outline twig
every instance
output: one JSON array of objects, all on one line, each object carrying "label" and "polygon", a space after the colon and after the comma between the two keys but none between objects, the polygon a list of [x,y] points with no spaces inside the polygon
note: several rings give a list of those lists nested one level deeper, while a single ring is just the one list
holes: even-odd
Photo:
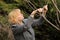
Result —
[{"label": "twig", "polygon": [[[60,13],[60,11],[57,6],[54,2],[54,0],[52,0],[53,3],[58,12]],[[56,2],[56,1],[55,0],[55,2]]]},{"label": "twig", "polygon": [[60,22],[58,12],[60,13],[60,10],[58,9],[56,0],[52,0],[52,1],[54,5],[57,10],[57,14],[56,12],[58,22],[60,25]]},{"label": "twig", "polygon": [[[60,9],[56,10],[57,19],[59,24],[60,24],[58,12],[58,11]],[[57,5],[57,4],[56,0],[54,0],[56,7]]]},{"label": "twig", "polygon": [[58,22],[57,24],[57,20],[55,20],[56,25],[59,27]]},{"label": "twig", "polygon": [[49,21],[44,15],[42,15],[45,20],[51,25],[55,28],[60,31],[60,29]]},{"label": "twig", "polygon": [[28,3],[29,6],[34,10],[35,10],[32,6]]},{"label": "twig", "polygon": [[58,10],[57,13],[56,13],[58,22],[60,25],[59,15],[58,14]]},{"label": "twig", "polygon": [[35,10],[31,5],[29,2],[30,1],[24,0],[29,6],[32,10]]},{"label": "twig", "polygon": [[35,8],[33,9],[37,9],[34,4],[30,1],[28,2]]},{"label": "twig", "polygon": [[37,9],[33,3],[29,0],[23,0],[28,3],[28,4],[33,10]]}]

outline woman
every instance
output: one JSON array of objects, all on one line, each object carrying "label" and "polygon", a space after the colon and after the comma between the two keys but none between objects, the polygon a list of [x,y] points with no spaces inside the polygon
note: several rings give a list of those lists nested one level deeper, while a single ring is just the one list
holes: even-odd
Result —
[{"label": "woman", "polygon": [[[46,14],[47,10],[47,6],[46,4],[43,8],[39,8],[39,9],[33,11],[27,19],[24,19],[24,17],[20,10],[21,9],[15,9],[10,12],[8,16],[9,19],[8,20],[11,24],[12,29],[14,36],[15,40],[35,40],[35,36],[34,31],[32,27],[33,26],[37,25],[41,25],[43,20],[43,19],[42,15],[39,19],[35,20],[34,21],[34,16],[38,10],[38,12],[45,12]],[[44,16],[46,15],[45,13]]]}]

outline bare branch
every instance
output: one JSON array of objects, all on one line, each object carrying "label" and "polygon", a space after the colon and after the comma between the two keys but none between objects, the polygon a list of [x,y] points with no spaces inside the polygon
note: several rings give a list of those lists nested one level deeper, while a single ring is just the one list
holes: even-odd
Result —
[{"label": "bare branch", "polygon": [[60,25],[59,15],[58,14],[58,10],[57,13],[56,13],[58,22]]},{"label": "bare branch", "polygon": [[59,27],[59,23],[58,25],[57,20],[55,20],[55,24],[56,22],[57,27]]},{"label": "bare branch", "polygon": [[29,6],[34,10],[35,10],[32,6],[28,3]]},{"label": "bare branch", "polygon": [[30,1],[28,2],[35,8],[33,9],[37,9],[35,5]]},{"label": "bare branch", "polygon": [[[54,0],[52,0],[53,3],[58,12],[60,13],[60,11],[57,6],[55,2],[54,4]],[[56,0],[55,1],[56,3]]]},{"label": "bare branch", "polygon": [[33,3],[29,0],[23,0],[28,3],[28,4],[33,10],[37,9]]},{"label": "bare branch", "polygon": [[60,29],[49,21],[44,15],[42,15],[45,20],[51,25],[55,28],[60,31]]},{"label": "bare branch", "polygon": [[[58,10],[56,10],[57,19],[59,24],[60,24],[58,12]],[[57,4],[56,0],[54,0],[55,5],[57,6]]]}]

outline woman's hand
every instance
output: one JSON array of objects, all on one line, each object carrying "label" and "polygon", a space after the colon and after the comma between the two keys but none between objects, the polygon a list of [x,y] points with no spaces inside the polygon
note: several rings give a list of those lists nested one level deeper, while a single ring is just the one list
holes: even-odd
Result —
[{"label": "woman's hand", "polygon": [[30,16],[34,18],[34,16],[37,12],[37,10],[34,10],[31,14]]},{"label": "woman's hand", "polygon": [[48,9],[48,5],[44,5],[46,6],[43,6],[43,8],[39,8],[39,9],[33,11],[30,16],[34,18],[34,16],[37,12],[38,11],[40,13],[42,13],[40,16],[44,15],[45,16]]},{"label": "woman's hand", "polygon": [[48,9],[48,5],[44,5],[46,6],[43,6],[43,8],[36,9],[39,11],[37,12],[43,13],[39,16],[42,16],[42,14],[45,16]]},{"label": "woman's hand", "polygon": [[43,12],[43,8],[40,8],[36,10],[40,13]]},{"label": "woman's hand", "polygon": [[48,5],[44,5],[46,6],[43,6],[43,14],[45,17],[47,10],[48,12]]}]

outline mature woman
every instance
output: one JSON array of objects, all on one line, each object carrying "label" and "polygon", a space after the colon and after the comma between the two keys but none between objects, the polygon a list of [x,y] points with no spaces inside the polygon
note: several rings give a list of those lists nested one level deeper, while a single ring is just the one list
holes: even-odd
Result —
[{"label": "mature woman", "polygon": [[[12,29],[14,36],[15,40],[35,40],[35,36],[34,31],[32,27],[33,26],[38,25],[42,25],[43,17],[41,16],[40,15],[39,19],[34,20],[34,15],[35,15],[37,11],[46,13],[47,11],[47,6],[46,4],[43,8],[39,8],[39,9],[33,11],[27,19],[24,19],[24,18],[23,14],[22,14],[20,9],[15,9],[10,12],[8,16],[9,19],[8,20],[11,24]],[[44,16],[46,15],[45,13]]]}]

